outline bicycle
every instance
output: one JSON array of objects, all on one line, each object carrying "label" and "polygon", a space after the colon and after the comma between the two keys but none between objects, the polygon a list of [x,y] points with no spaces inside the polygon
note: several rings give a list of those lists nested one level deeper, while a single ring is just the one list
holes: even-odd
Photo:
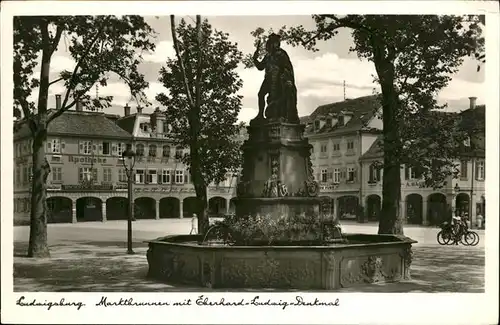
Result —
[{"label": "bicycle", "polygon": [[457,228],[445,221],[441,226],[441,230],[437,233],[437,240],[440,245],[458,245],[459,242],[465,246],[476,246],[479,242],[479,236],[476,232],[469,230],[466,226],[465,228],[461,227]]},{"label": "bicycle", "polygon": [[469,230],[467,230],[463,235],[461,239],[461,243],[466,246],[475,246],[479,243],[480,239],[478,234],[476,232]]}]

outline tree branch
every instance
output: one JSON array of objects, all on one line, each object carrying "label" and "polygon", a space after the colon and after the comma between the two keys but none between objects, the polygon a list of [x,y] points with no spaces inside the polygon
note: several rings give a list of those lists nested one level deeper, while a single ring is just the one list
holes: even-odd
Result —
[{"label": "tree branch", "polygon": [[64,80],[64,78],[62,77],[59,78],[54,80],[49,83],[49,86],[58,82],[62,80]]},{"label": "tree branch", "polygon": [[175,17],[174,15],[170,15],[171,26],[171,30],[174,47],[181,71],[184,83],[184,87],[186,91],[186,95],[190,104],[193,108],[195,105],[190,89],[190,86],[187,77],[184,62],[180,54],[180,51],[177,37],[175,27]]},{"label": "tree branch", "polygon": [[201,100],[201,89],[202,67],[202,42],[201,21],[201,17],[200,15],[196,15],[196,20],[197,42],[198,52],[197,63],[198,63],[196,75],[195,88],[196,95],[195,102],[195,107],[199,109],[200,104]]},{"label": "tree branch", "polygon": [[55,50],[56,50],[63,32],[64,30],[64,28],[60,25],[58,25],[56,32],[56,34],[53,40],[51,48],[51,56]]},{"label": "tree branch", "polygon": [[105,21],[94,37],[85,51],[78,61],[74,69],[67,89],[65,95],[61,108],[48,118],[47,124],[51,122],[55,118],[59,116],[64,112],[68,110],[71,106],[66,105],[68,101],[70,93],[74,90],[77,72],[80,66],[92,49],[97,41],[99,37],[106,25],[106,21]]},{"label": "tree branch", "polygon": [[[76,104],[78,99],[75,99],[74,101],[67,105],[66,105],[64,110],[62,109],[60,109],[54,112],[49,118],[47,123],[48,123],[61,115],[72,107]],[[96,79],[88,88],[84,89],[83,93],[84,93],[88,92],[97,81]]]}]

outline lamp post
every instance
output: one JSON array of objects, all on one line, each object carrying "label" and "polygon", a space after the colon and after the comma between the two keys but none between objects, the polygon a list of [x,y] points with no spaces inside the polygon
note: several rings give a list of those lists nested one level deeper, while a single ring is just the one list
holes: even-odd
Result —
[{"label": "lamp post", "polygon": [[133,208],[133,201],[132,182],[133,170],[135,163],[135,154],[130,145],[122,154],[122,162],[124,166],[128,182],[128,208],[127,231],[127,254],[134,254],[134,251],[132,249],[132,230]]}]

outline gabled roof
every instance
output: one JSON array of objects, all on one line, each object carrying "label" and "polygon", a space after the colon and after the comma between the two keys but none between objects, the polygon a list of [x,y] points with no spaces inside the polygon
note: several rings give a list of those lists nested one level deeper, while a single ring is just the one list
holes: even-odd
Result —
[{"label": "gabled roof", "polygon": [[[118,126],[103,113],[67,111],[52,121],[48,127],[48,135],[61,135],[83,137],[88,136],[92,137],[113,138],[130,138],[131,135]],[[31,136],[28,126],[25,120],[24,121],[17,122],[20,123],[18,131],[14,133],[14,138],[17,139]]]},{"label": "gabled roof", "polygon": [[313,122],[316,118],[320,116],[337,115],[346,113],[350,113],[352,116],[348,122],[343,125],[334,125],[332,128],[325,125],[319,130],[314,130],[314,128],[306,128],[306,133],[310,134],[333,133],[356,131],[360,130],[367,125],[369,121],[373,118],[376,112],[381,106],[379,95],[371,95],[352,99],[350,99],[338,102],[319,106],[311,115],[302,117],[300,119],[301,123]]},{"label": "gabled roof", "polygon": [[134,130],[134,127],[137,115],[136,113],[130,115],[119,118],[116,122],[118,126],[124,130],[132,135]]},{"label": "gabled roof", "polygon": [[360,160],[370,159],[381,158],[383,157],[383,136],[381,135],[380,134],[370,147],[360,158]]}]

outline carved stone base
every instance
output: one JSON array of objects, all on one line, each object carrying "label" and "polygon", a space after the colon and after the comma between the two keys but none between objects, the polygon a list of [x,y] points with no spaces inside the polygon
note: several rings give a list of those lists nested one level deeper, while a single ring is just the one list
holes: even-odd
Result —
[{"label": "carved stone base", "polygon": [[147,256],[149,267],[148,277],[171,283],[193,284],[202,287],[225,288],[280,288],[333,290],[348,287],[374,284],[382,282],[397,282],[405,279],[405,274],[409,272],[409,260],[411,245],[416,241],[391,235],[346,235],[347,240],[352,244],[340,244],[325,246],[240,246],[198,245],[199,236],[177,235],[150,241]]}]

